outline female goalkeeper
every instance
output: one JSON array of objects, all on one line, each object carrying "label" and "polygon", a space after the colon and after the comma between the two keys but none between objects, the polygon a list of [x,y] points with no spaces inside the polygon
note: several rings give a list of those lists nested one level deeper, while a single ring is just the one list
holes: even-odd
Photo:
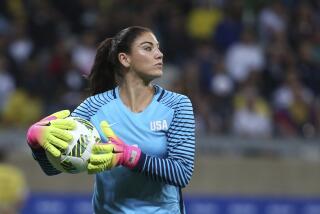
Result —
[{"label": "female goalkeeper", "polygon": [[[71,116],[81,117],[92,122],[98,129],[104,144],[97,144],[93,147],[87,172],[96,174],[93,198],[94,213],[108,213],[184,213],[184,206],[181,191],[189,182],[193,173],[195,149],[195,124],[192,106],[188,97],[164,89],[151,83],[154,79],[161,77],[163,72],[163,55],[159,48],[157,39],[150,29],[134,26],[122,30],[112,38],[105,39],[98,47],[94,65],[89,76],[91,95],[72,112]],[[71,137],[67,130],[73,128],[74,124],[65,118],[70,115],[68,111],[61,111],[42,120],[32,126],[29,130],[27,138],[35,158],[48,175],[52,175],[60,173],[50,165],[45,155],[44,149],[56,156],[60,156],[60,150],[66,148]]]}]

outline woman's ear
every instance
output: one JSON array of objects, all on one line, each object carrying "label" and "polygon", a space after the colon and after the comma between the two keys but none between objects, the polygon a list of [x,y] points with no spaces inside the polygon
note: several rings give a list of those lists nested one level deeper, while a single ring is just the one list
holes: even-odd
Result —
[{"label": "woman's ear", "polygon": [[131,61],[129,55],[128,55],[125,53],[119,53],[118,55],[118,59],[121,64],[126,68],[129,68],[131,63]]}]

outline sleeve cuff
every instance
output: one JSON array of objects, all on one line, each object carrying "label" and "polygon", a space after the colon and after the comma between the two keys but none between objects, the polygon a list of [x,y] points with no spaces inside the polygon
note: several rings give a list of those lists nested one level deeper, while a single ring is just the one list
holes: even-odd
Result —
[{"label": "sleeve cuff", "polygon": [[141,151],[140,158],[137,164],[133,169],[135,171],[141,172],[143,170],[144,162],[145,164],[146,154],[142,152]]},{"label": "sleeve cuff", "polygon": [[35,160],[37,160],[41,159],[45,157],[46,158],[45,150],[43,148],[39,148],[35,149],[31,147],[30,147],[32,151],[32,155]]},{"label": "sleeve cuff", "polygon": [[47,158],[45,151],[43,148],[39,148],[35,149],[30,147],[32,151],[32,155],[33,157],[38,163],[45,174],[49,176],[56,175],[61,173],[60,171],[53,167]]}]

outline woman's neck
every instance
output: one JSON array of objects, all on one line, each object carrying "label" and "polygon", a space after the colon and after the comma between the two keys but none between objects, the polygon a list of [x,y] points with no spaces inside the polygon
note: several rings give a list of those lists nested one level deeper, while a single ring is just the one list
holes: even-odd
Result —
[{"label": "woman's neck", "polygon": [[119,87],[119,91],[120,97],[123,103],[133,112],[142,112],[151,102],[154,95],[154,89],[150,83],[144,83],[141,79],[131,78],[124,78]]}]

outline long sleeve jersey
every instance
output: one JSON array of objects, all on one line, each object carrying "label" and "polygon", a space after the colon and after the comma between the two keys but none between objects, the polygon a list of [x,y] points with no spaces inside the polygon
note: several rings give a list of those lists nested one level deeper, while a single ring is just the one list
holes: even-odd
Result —
[{"label": "long sleeve jersey", "polygon": [[[93,206],[96,214],[109,213],[184,213],[184,207],[181,192],[181,188],[185,187],[190,181],[194,167],[195,145],[195,124],[192,106],[189,98],[183,95],[168,91],[155,84],[155,93],[151,102],[142,112],[136,113],[131,111],[122,101],[119,95],[119,86],[109,91],[89,97],[74,110],[71,115],[88,120],[96,127],[99,132],[103,142],[108,142],[99,126],[100,122],[104,120],[108,121],[116,135],[129,145],[136,145],[141,149],[142,153],[137,167],[133,170],[120,166],[96,175],[93,198]],[[57,173],[45,159],[43,155],[34,153],[35,157],[44,160],[39,162],[45,172],[53,174]]]}]

